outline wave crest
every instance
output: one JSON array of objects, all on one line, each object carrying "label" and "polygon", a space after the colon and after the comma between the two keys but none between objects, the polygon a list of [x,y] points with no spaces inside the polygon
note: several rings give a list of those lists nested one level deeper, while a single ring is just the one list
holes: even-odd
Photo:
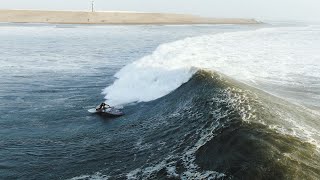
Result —
[{"label": "wave crest", "polygon": [[[190,79],[197,69],[209,69],[221,72],[233,78],[257,86],[262,82],[273,83],[276,85],[285,84],[290,86],[299,84],[301,80],[296,77],[309,77],[320,78],[320,64],[316,55],[318,50],[316,47],[320,47],[320,32],[314,26],[309,27],[281,28],[273,28],[239,32],[225,33],[188,38],[170,43],[160,45],[152,54],[144,57],[126,66],[115,75],[117,79],[112,85],[104,89],[103,93],[110,104],[116,105],[137,102],[144,102],[156,99],[169,93]],[[304,81],[304,86],[312,86],[312,82]]]}]

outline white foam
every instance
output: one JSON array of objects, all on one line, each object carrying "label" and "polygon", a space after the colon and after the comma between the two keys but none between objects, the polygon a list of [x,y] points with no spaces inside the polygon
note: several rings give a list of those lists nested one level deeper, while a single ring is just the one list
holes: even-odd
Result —
[{"label": "white foam", "polygon": [[[205,124],[198,128],[195,134],[200,134],[200,139],[193,145],[188,147],[180,154],[169,154],[165,159],[154,165],[143,168],[138,168],[132,171],[127,174],[127,179],[151,179],[152,175],[155,174],[161,170],[165,170],[167,174],[167,178],[171,177],[172,178],[179,178],[184,180],[191,179],[215,179],[220,178],[226,176],[225,174],[219,172],[213,171],[202,170],[195,162],[196,158],[196,153],[198,150],[215,136],[214,130],[221,125],[215,121],[211,121],[209,125]],[[177,160],[182,160],[182,163],[184,171],[177,174],[176,168]],[[217,112],[216,117],[222,117],[221,112]]]},{"label": "white foam", "polygon": [[109,176],[101,174],[100,172],[96,172],[95,174],[91,175],[82,175],[75,177],[74,177],[69,180],[108,180],[109,178]]},{"label": "white foam", "polygon": [[318,50],[320,47],[320,33],[319,26],[311,26],[307,27],[275,28],[260,29],[252,31],[224,33],[184,39],[170,43],[160,45],[152,54],[144,57],[126,66],[115,75],[117,79],[113,84],[103,90],[106,99],[113,105],[130,103],[135,102],[144,102],[156,99],[169,93],[187,81],[193,74],[197,70],[193,67],[210,69],[221,72],[227,75],[242,81],[256,85],[261,82],[265,82],[277,84],[286,84],[292,86],[297,86],[302,85],[307,87],[313,85],[308,82],[302,82],[296,77],[307,77],[320,78],[320,57]]}]

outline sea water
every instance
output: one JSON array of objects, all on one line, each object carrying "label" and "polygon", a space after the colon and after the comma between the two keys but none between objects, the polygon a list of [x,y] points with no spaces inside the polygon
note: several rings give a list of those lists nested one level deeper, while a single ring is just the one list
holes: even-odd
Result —
[{"label": "sea water", "polygon": [[[217,72],[281,98],[290,104],[296,104],[317,118],[319,113],[320,101],[320,57],[317,52],[320,46],[320,27],[310,25],[285,27],[222,25],[175,26],[99,26],[20,24],[0,24],[0,179],[45,179],[126,178],[151,179],[165,167],[168,177],[188,178],[193,177],[224,177],[229,175],[214,168],[208,170],[198,165],[194,154],[212,138],[212,133],[201,132],[209,127],[202,125],[208,120],[202,117],[205,112],[194,112],[187,114],[190,101],[181,101],[179,105],[175,104],[178,100],[171,101],[165,97],[185,83],[200,70],[207,70]],[[281,133],[296,137],[289,129],[302,132],[301,141],[316,145],[320,142],[314,134],[320,129],[319,123],[313,119],[307,122],[294,122],[291,128],[281,127],[277,129],[287,129]],[[124,107],[125,116],[115,119],[90,114],[87,110],[104,101],[111,104]],[[168,117],[159,115],[167,109],[175,109]],[[169,104],[161,103],[155,100],[162,97]],[[185,140],[179,138],[192,136],[193,140]],[[179,171],[181,160],[185,171]],[[184,120],[190,119],[190,124],[182,124]],[[218,124],[208,126],[213,130]],[[154,109],[159,103],[164,105]],[[182,143],[179,147],[174,145]],[[198,135],[194,137],[190,133]]]}]

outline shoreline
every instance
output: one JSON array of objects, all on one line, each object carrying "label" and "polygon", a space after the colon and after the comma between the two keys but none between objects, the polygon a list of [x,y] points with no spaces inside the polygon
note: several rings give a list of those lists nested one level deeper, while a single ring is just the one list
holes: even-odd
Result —
[{"label": "shoreline", "polygon": [[231,18],[209,18],[186,14],[158,13],[137,12],[117,11],[99,11],[95,12],[75,11],[54,11],[32,10],[0,10],[0,22],[9,23],[36,23],[59,24],[82,24],[121,25],[144,25],[151,24],[149,25],[165,24],[172,25],[195,24],[259,24],[261,23],[253,19]]}]

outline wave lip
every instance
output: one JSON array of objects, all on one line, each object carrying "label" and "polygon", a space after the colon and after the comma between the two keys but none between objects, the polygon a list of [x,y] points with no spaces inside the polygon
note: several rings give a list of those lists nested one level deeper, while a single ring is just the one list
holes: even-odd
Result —
[{"label": "wave lip", "polygon": [[169,93],[180,86],[182,84],[188,81],[192,75],[196,72],[196,68],[188,67],[179,67],[171,66],[170,68],[164,67],[160,64],[155,64],[151,59],[152,56],[148,56],[140,61],[144,61],[143,66],[137,62],[128,65],[122,69],[115,75],[118,79],[110,86],[103,90],[103,94],[106,94],[105,98],[107,99],[109,104],[116,105],[120,105],[127,104],[135,102],[147,102],[158,98],[168,94]]}]

